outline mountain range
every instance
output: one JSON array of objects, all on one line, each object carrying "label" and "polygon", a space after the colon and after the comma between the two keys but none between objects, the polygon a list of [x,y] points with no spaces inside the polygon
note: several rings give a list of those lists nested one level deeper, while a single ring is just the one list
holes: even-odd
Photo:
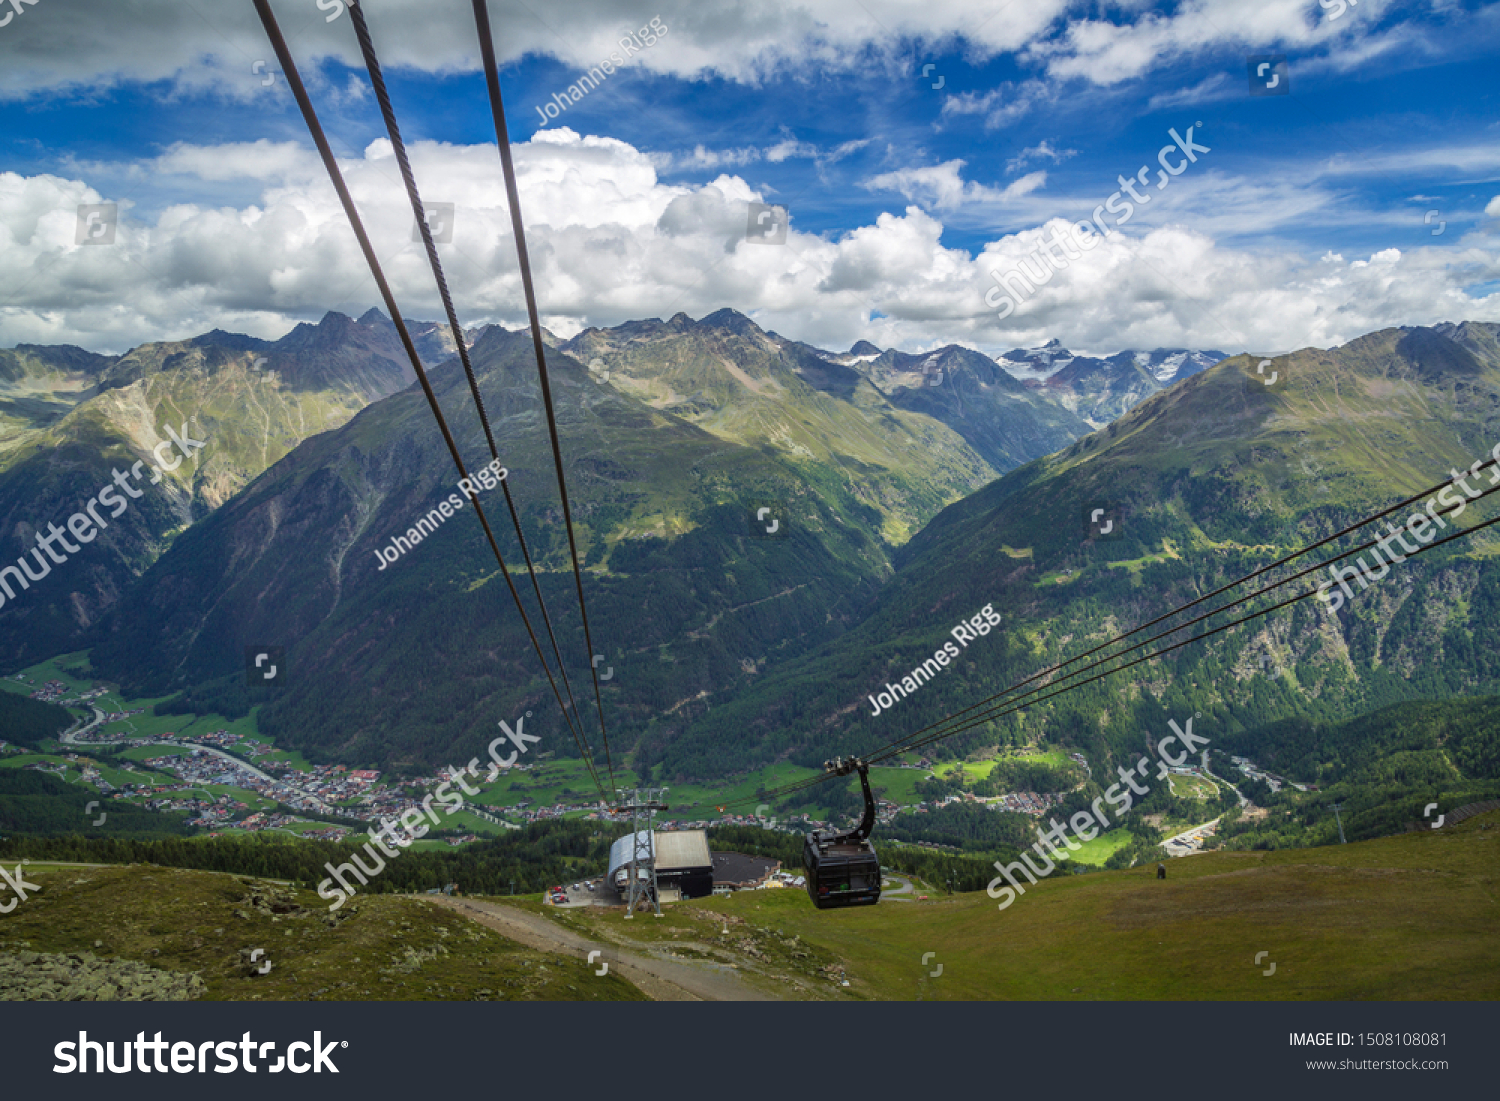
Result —
[{"label": "mountain range", "polygon": [[[1488,453],[1487,423],[1500,403],[1498,326],[1476,323],[1380,331],[1331,350],[1307,349],[1270,361],[1238,355],[1204,370],[1198,353],[1129,353],[1089,362],[1053,347],[1046,379],[1018,380],[1005,363],[954,345],[917,356],[864,343],[834,354],[766,332],[734,311],[581,331],[548,354],[598,659],[612,670],[603,693],[615,751],[671,777],[720,776],[786,757],[805,762],[899,737],[1053,661],[1229,580]],[[560,753],[572,752],[554,699],[475,519],[456,515],[386,568],[375,554],[453,492],[456,477],[421,393],[404,382],[385,319],[372,312],[356,322],[335,314],[270,346],[214,335],[104,361],[76,351],[18,349],[42,404],[0,477],[8,533],[25,498],[19,470],[61,466],[39,435],[53,432],[81,472],[53,485],[50,516],[63,517],[114,457],[149,452],[149,431],[128,435],[121,391],[160,419],[191,393],[230,452],[173,481],[160,517],[140,505],[151,543],[121,567],[108,601],[79,561],[45,594],[54,635],[38,637],[9,606],[0,615],[9,660],[92,645],[95,670],[148,697],[183,691],[261,704],[260,727],[308,756],[413,769],[468,757],[500,720],[523,713]],[[1494,580],[1484,536],[1410,566],[1410,579],[1370,592],[1331,620],[1306,604],[957,739],[955,749],[1037,732],[1112,755],[1185,709],[1236,729],[1302,712],[1338,719],[1402,699],[1496,689]],[[466,336],[579,705],[591,692],[529,337],[491,325]],[[867,700],[988,604],[1005,623],[899,708],[872,717]],[[435,387],[468,462],[489,460],[463,375],[435,325],[423,331]],[[1055,379],[1102,394],[1127,377],[1140,399],[1098,432],[1058,400]],[[286,688],[245,689],[244,651],[269,644],[287,648]],[[225,423],[230,408],[268,407],[268,393],[298,394],[255,432]],[[521,558],[497,493],[482,498],[513,570]],[[319,401],[329,419],[269,446],[275,432]],[[1120,525],[1108,540],[1089,534],[1088,515],[1102,506]],[[336,348],[316,355],[320,331]]]},{"label": "mountain range", "polygon": [[[1271,360],[1236,355],[1141,402],[1107,427],[1011,473],[945,510],[897,553],[895,572],[862,622],[840,639],[660,736],[667,774],[697,775],[732,760],[754,767],[796,746],[795,760],[808,764],[838,752],[867,752],[1219,587],[1413,493],[1419,493],[1491,453],[1500,401],[1500,325],[1470,323],[1378,331],[1331,350],[1307,349]],[[1369,588],[1332,616],[1311,600],[999,720],[954,740],[953,752],[1045,734],[1099,758],[1128,757],[1171,717],[1202,716],[1200,725],[1238,731],[1288,717],[1339,720],[1403,700],[1493,692],[1500,683],[1500,575],[1487,531],[1403,566],[1401,576]],[[866,698],[928,657],[953,626],[989,603],[1006,623],[895,710],[875,716]]]},{"label": "mountain range", "polygon": [[1002,354],[997,361],[1006,371],[1086,420],[1094,428],[1102,427],[1146,398],[1176,382],[1213,366],[1227,357],[1217,350],[1157,349],[1149,352],[1125,350],[1104,358],[1075,355],[1054,339],[1040,348],[1032,350],[1016,349]]},{"label": "mountain range", "polygon": [[[13,600],[0,616],[0,658],[18,662],[77,646],[109,606],[182,534],[311,437],[343,426],[358,410],[409,387],[415,379],[390,320],[373,308],[357,320],[334,312],[273,342],[217,330],[195,338],[142,345],[123,355],[102,355],[71,346],[24,345],[0,353],[0,533],[12,536],[19,555],[52,523],[62,526],[119,471],[146,464],[171,427],[195,433],[208,444],[102,533],[88,555],[49,578],[46,598]],[[827,493],[846,494],[850,506],[874,510],[859,521],[880,541],[898,546],[942,507],[1004,472],[1086,434],[1090,425],[1046,397],[1029,393],[984,356],[953,346],[934,353],[948,365],[946,386],[889,386],[889,393],[824,352],[763,332],[744,316],[726,309],[697,323],[683,316],[584,332],[565,343],[547,332],[547,344],[611,372],[615,389],[731,441],[767,450]],[[420,321],[407,323],[424,363],[431,368],[454,354],[455,345],[446,325]],[[483,327],[464,333],[470,346],[487,331]],[[892,363],[913,359],[890,351]]]},{"label": "mountain range", "polygon": [[[217,330],[189,340],[145,344],[121,356],[97,355],[72,346],[23,346],[0,352],[0,536],[5,537],[1,565],[26,552],[51,521],[61,526],[120,471],[128,472],[137,461],[154,468],[153,449],[184,428],[208,445],[172,470],[103,532],[82,558],[60,567],[36,592],[9,601],[0,619],[0,653],[6,661],[21,661],[71,646],[182,531],[211,513],[307,439],[344,425],[359,409],[403,389],[415,378],[390,321],[373,309],[358,321],[331,313],[318,325],[301,324],[277,342]],[[447,330],[423,323],[412,328],[421,354],[434,362],[453,354]]]}]

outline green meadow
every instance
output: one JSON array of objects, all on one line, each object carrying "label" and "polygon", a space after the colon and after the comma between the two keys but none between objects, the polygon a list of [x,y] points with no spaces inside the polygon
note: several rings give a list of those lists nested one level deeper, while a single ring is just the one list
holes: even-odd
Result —
[{"label": "green meadow", "polygon": [[[824,996],[898,1000],[1281,1000],[1294,1001],[1467,999],[1495,1000],[1500,987],[1500,812],[1490,812],[1443,831],[1421,831],[1368,841],[1319,848],[1207,853],[1174,859],[1168,880],[1156,880],[1154,866],[1047,877],[1005,906],[982,892],[819,912],[801,890],[767,890],[668,906],[662,922],[635,923],[629,934],[639,940],[677,943],[688,937],[726,945],[749,938],[757,945],[799,943],[816,956],[842,961],[851,985],[846,991],[823,986]],[[575,911],[570,919],[607,933],[612,918]],[[1278,966],[1269,978],[1254,960],[1263,950]],[[926,952],[944,965],[941,977],[931,978]],[[742,923],[720,936],[725,915]]]}]

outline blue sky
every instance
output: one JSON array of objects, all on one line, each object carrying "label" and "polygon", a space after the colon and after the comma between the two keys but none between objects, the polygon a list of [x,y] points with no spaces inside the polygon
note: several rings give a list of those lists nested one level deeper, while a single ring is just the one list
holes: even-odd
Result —
[{"label": "blue sky", "polygon": [[[1385,325],[1500,318],[1500,134],[1495,65],[1500,6],[1475,3],[1389,4],[1332,0],[1101,5],[1029,0],[1006,4],[770,3],[750,17],[733,4],[658,5],[623,18],[612,4],[493,2],[503,81],[547,322],[564,334],[588,325],[734,306],[782,333],[834,347],[863,337],[912,349],[959,341],[988,351],[1057,338],[1082,351],[1180,345],[1271,353],[1343,341]],[[275,60],[248,6],[143,4],[130,25],[109,5],[43,0],[0,29],[0,96],[4,96],[0,342],[69,342],[111,350],[219,326],[272,336],[331,307],[357,313],[376,302],[284,82],[262,83]],[[466,321],[520,322],[519,296],[490,121],[467,2],[392,3],[367,7],[426,199],[459,203],[452,275]],[[347,14],[330,21],[308,0],[275,5],[332,138],[399,253],[404,209]],[[997,271],[1016,269],[1055,219],[1084,220],[1142,166],[1157,180],[1158,151],[1191,128],[1203,152],[1097,249],[1058,270],[1003,318],[985,304]],[[669,31],[544,128],[536,110],[655,15]],[[87,201],[122,204],[120,240],[111,250],[76,246],[73,207]],[[785,247],[748,247],[736,225],[752,201],[786,205],[793,230]],[[437,312],[424,267],[407,253],[393,276],[412,316]],[[1247,55],[1286,55],[1290,94],[1250,95]],[[98,8],[80,45],[78,8]]]}]

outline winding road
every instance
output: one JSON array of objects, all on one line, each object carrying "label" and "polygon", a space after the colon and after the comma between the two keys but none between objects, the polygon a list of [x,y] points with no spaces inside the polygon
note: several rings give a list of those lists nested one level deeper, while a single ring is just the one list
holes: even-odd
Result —
[{"label": "winding road", "polygon": [[[159,739],[154,744],[200,750],[220,758],[269,784],[282,787],[314,803],[316,809],[323,813],[338,815],[342,813],[340,809],[331,807],[321,798],[270,775],[253,765],[213,746],[165,739]],[[105,720],[104,711],[90,705],[94,713],[94,720],[80,729],[71,728],[60,736],[64,744],[77,747],[118,745],[130,740],[80,742],[79,738],[100,726]],[[133,734],[133,738],[145,737]]]},{"label": "winding road", "polygon": [[880,901],[900,901],[907,902],[914,900],[911,898],[897,898],[893,896],[913,893],[913,886],[910,880],[902,876],[886,873],[883,877],[886,882],[899,883],[901,886],[891,887],[882,887]]}]

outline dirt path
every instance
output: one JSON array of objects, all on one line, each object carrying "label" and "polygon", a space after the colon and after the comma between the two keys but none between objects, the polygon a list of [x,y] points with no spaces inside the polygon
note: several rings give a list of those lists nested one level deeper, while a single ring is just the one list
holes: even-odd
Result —
[{"label": "dirt path", "polygon": [[603,951],[610,967],[655,1001],[776,1001],[773,996],[754,988],[732,972],[657,959],[585,938],[542,917],[513,907],[465,899],[434,898],[430,901],[457,911],[519,943],[538,950],[559,952],[584,958],[593,950]]}]

